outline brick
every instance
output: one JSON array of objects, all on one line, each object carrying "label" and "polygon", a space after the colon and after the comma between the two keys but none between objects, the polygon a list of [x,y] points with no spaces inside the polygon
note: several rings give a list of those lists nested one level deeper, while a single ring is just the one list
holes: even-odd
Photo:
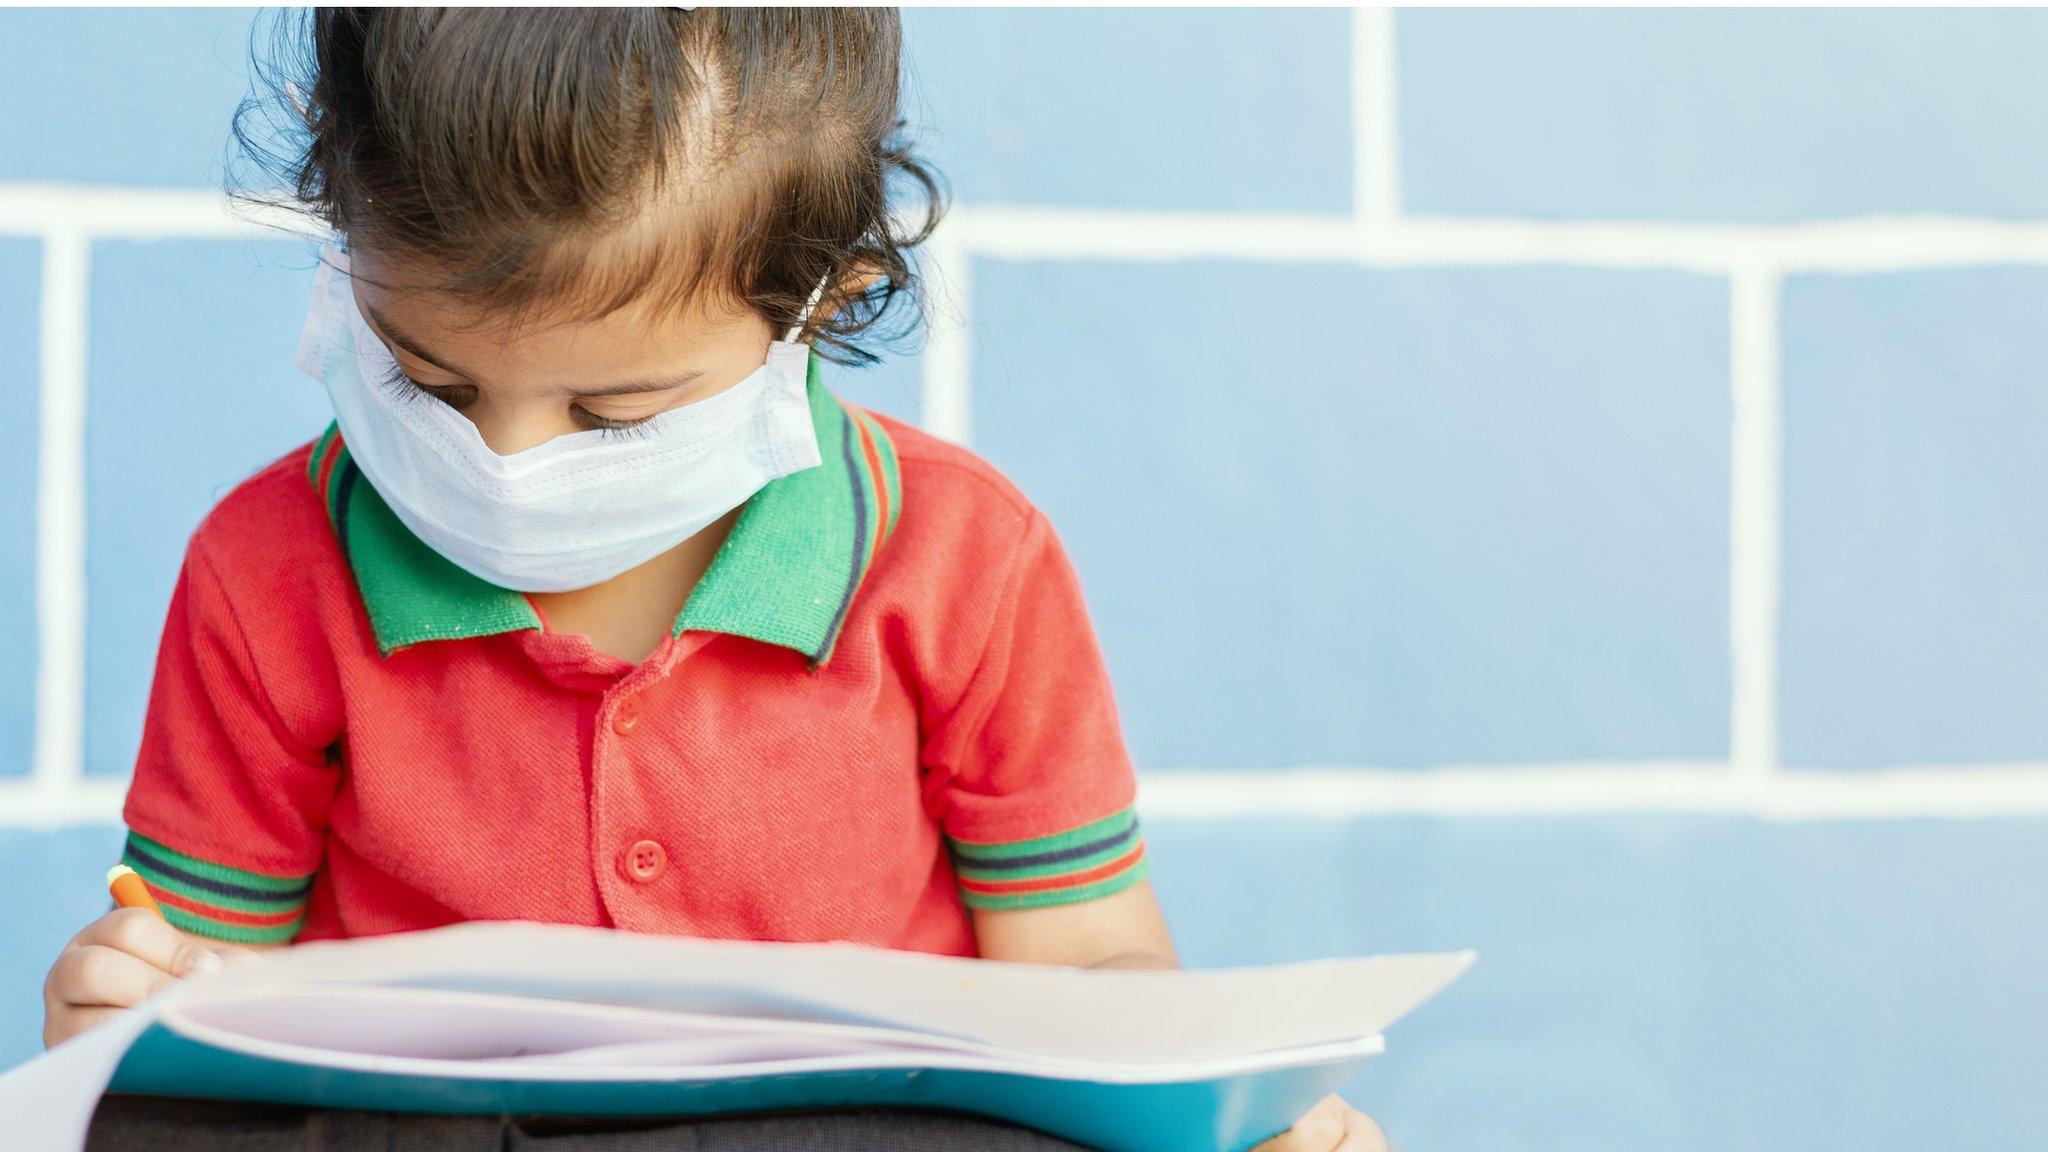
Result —
[{"label": "brick", "polygon": [[1783,756],[1788,763],[1823,767],[2048,760],[2048,500],[2048,388],[2048,342],[2039,319],[2048,306],[2048,270],[1988,267],[1862,276],[1802,276],[1788,281],[1783,296],[1784,527],[1780,689]]},{"label": "brick", "polygon": [[984,9],[906,10],[907,64],[904,110],[963,201],[1085,206],[1282,211],[1347,211],[1352,200],[1348,14],[1340,10]]},{"label": "brick", "polygon": [[0,10],[0,104],[9,110],[0,119],[0,180],[89,182],[131,185],[219,185],[231,117],[248,90],[248,60],[255,12],[235,9]]},{"label": "brick", "polygon": [[1141,762],[1154,765],[1382,764],[1720,756],[1728,750],[1728,379],[1725,284],[1689,274],[1545,268],[1377,271],[1348,266],[1201,261],[1142,265],[987,262],[977,267],[974,441],[1044,506],[1078,558]]},{"label": "brick", "polygon": [[1872,213],[1936,213],[2035,218],[2048,212],[2048,160],[2034,143],[2048,133],[2048,96],[2039,63],[2048,42],[2048,12],[1978,10],[1403,10],[1397,23],[1404,203],[1413,212],[1582,219],[1776,221]]},{"label": "brick", "polygon": [[1461,981],[1388,1032],[1388,1051],[1341,1089],[1403,1147],[1575,1152],[1582,1149],[2006,1149],[2048,1144],[2048,1111],[2039,1107],[2039,1036],[2048,1029],[2048,998],[2033,992],[2048,961],[2048,929],[2033,881],[2048,867],[2048,820],[1789,823],[1624,813],[1616,816],[1146,822],[1153,879],[1187,965],[1218,968],[1329,955],[1476,948],[1480,960]]}]

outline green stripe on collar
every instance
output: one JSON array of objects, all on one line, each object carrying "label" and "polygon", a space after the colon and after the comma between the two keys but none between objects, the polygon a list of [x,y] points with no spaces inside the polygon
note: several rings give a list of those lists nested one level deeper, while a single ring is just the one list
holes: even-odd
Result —
[{"label": "green stripe on collar", "polygon": [[[895,448],[878,421],[836,399],[821,383],[818,358],[812,356],[807,391],[822,464],[766,484],[748,503],[675,623],[674,634],[697,630],[743,636],[796,650],[818,665],[829,657],[862,579],[897,521],[902,497]],[[353,462],[342,439],[331,426],[315,445],[307,468],[352,567],[380,652],[385,655],[422,641],[466,638],[544,627],[527,596],[486,583],[433,551],[405,527]]]},{"label": "green stripe on collar", "polygon": [[353,570],[381,654],[387,656],[401,648],[428,640],[466,638],[542,627],[539,615],[524,595],[489,584],[439,555],[406,528],[353,462],[344,443],[335,435],[324,462],[316,452],[315,477],[325,474],[323,489],[329,515]]},{"label": "green stripe on collar", "polygon": [[828,660],[854,596],[875,555],[896,522],[901,497],[894,446],[877,421],[837,400],[819,381],[819,361],[814,356],[810,368],[809,397],[822,465],[772,481],[747,503],[728,538],[681,612],[673,632],[700,630],[745,636],[805,653],[817,665]]}]

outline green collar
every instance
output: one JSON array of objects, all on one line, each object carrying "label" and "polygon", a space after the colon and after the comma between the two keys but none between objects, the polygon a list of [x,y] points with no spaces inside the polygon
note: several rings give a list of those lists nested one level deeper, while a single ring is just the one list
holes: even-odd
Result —
[{"label": "green collar", "polygon": [[[796,650],[818,665],[828,660],[858,585],[895,524],[900,506],[900,480],[893,443],[872,415],[841,402],[820,382],[819,361],[812,357],[807,392],[823,464],[772,481],[751,498],[674,624],[673,634],[704,630],[742,636]],[[405,527],[355,465],[337,429],[331,425],[312,450],[307,474],[326,507],[354,574],[382,655],[425,641],[465,638],[544,627],[527,596],[485,582],[434,552]]]}]

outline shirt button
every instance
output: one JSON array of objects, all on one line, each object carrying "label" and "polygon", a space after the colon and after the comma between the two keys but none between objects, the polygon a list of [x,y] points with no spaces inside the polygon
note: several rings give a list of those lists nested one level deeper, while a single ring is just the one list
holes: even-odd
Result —
[{"label": "shirt button", "polygon": [[620,735],[628,735],[636,728],[640,718],[640,706],[637,697],[627,697],[617,706],[612,723],[613,730]]},{"label": "shirt button", "polygon": [[622,860],[623,869],[629,878],[639,883],[651,883],[662,875],[666,867],[666,851],[659,843],[650,839],[644,839],[635,842],[625,850]]}]

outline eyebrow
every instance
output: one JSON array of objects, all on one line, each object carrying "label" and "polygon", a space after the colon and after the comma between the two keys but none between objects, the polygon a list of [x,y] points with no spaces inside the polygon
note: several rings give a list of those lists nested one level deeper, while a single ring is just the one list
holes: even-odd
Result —
[{"label": "eyebrow", "polygon": [[[703,376],[703,370],[680,373],[671,377],[623,382],[575,391],[576,396],[585,398],[623,395],[670,390],[688,385]],[[439,360],[373,308],[364,304],[364,311],[380,333],[403,350],[436,368],[454,375],[470,378],[470,374]]]},{"label": "eyebrow", "polygon": [[584,398],[611,396],[669,390],[693,383],[703,375],[703,371],[690,371],[666,378],[624,382],[592,388],[579,390],[574,394]]}]

